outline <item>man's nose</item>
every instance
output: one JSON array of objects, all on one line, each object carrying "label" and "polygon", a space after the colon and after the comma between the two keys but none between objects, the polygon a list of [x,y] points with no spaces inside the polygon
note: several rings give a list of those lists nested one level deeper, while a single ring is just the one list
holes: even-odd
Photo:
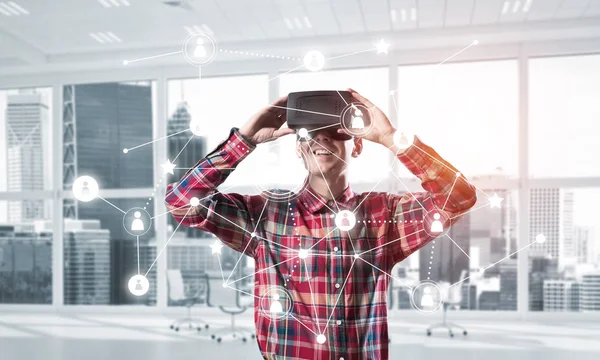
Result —
[{"label": "man's nose", "polygon": [[316,141],[322,142],[323,141],[327,141],[331,140],[331,136],[329,132],[325,130],[319,130],[314,133],[312,138]]}]

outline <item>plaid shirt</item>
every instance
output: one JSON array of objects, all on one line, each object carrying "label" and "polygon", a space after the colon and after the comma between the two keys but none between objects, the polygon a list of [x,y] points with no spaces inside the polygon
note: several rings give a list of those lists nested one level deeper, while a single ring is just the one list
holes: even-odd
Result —
[{"label": "plaid shirt", "polygon": [[[200,198],[200,205],[191,209],[187,216],[174,216],[182,225],[197,228],[214,234],[228,246],[255,259],[255,310],[254,315],[258,345],[265,359],[349,360],[360,359],[379,360],[388,358],[387,293],[390,272],[393,266],[437,237],[423,230],[431,211],[442,213],[445,226],[450,226],[449,217],[455,223],[476,201],[476,190],[457,170],[417,137],[412,146],[396,156],[422,183],[425,192],[401,195],[382,192],[356,194],[349,186],[335,201],[329,201],[308,188],[291,201],[268,200],[265,196],[217,192],[217,188],[233,170],[255,147],[234,128],[228,138],[190,170],[179,182],[168,185],[166,201],[170,209],[186,207],[192,197]],[[335,225],[334,214],[345,209],[355,212],[356,224],[349,232],[342,231]],[[279,292],[284,316],[273,316],[265,302],[270,303],[274,292]],[[310,248],[308,256],[301,260],[298,250]],[[318,334],[324,334],[327,340],[321,345],[316,340]],[[231,288],[236,278],[227,281]]]}]

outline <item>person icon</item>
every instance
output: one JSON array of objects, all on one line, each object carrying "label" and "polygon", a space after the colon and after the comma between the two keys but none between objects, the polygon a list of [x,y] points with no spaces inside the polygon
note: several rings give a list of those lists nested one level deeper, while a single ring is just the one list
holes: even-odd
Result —
[{"label": "person icon", "polygon": [[439,213],[435,213],[434,215],[434,219],[435,219],[432,223],[431,228],[431,232],[438,233],[443,231],[443,227],[442,222],[438,219],[440,219],[440,215]]},{"label": "person icon", "polygon": [[361,129],[364,128],[364,121],[362,117],[363,114],[361,110],[357,108],[355,108],[354,115],[353,113],[351,124],[351,128]]},{"label": "person icon", "polygon": [[90,193],[91,191],[89,187],[88,181],[84,181],[82,185],[81,194],[82,197],[86,197],[90,196]]},{"label": "person icon", "polygon": [[343,218],[341,220],[341,226],[344,227],[348,227],[350,226],[350,222],[348,218],[348,214],[346,213],[344,213],[342,214]]},{"label": "person icon", "polygon": [[142,288],[141,280],[139,279],[137,279],[137,283],[135,287],[135,290],[138,291],[143,291],[143,286]]},{"label": "person icon", "polygon": [[421,299],[421,307],[429,307],[433,306],[433,298],[431,294],[431,288],[428,286],[423,289],[424,293]]},{"label": "person icon", "polygon": [[131,231],[144,231],[145,228],[144,225],[143,221],[141,219],[141,213],[140,211],[136,211],[134,214],[135,219],[133,221],[131,227]]},{"label": "person icon", "polygon": [[271,297],[273,297],[273,301],[271,302],[270,311],[271,314],[277,314],[283,312],[282,305],[280,301],[279,300],[279,294],[275,294]]},{"label": "person icon", "polygon": [[198,37],[196,47],[194,51],[194,57],[199,58],[203,58],[207,56],[207,52],[205,47],[204,44],[204,39]]}]

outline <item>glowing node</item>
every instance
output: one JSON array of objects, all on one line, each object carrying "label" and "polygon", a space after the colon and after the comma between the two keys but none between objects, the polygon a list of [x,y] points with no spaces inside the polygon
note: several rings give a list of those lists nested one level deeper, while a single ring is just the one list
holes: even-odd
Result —
[{"label": "glowing node", "polygon": [[89,176],[82,176],[77,178],[74,182],[72,187],[72,191],[76,199],[83,202],[88,202],[94,199],[98,196],[99,188],[98,184],[95,179]]},{"label": "glowing node", "polygon": [[352,229],[356,223],[356,218],[353,212],[348,210],[343,210],[336,214],[335,221],[335,223],[338,228],[343,231],[348,231]]},{"label": "glowing node", "polygon": [[491,208],[498,207],[496,208],[501,208],[501,203],[503,200],[503,198],[499,197],[496,192],[495,194],[491,197],[489,197],[490,202],[490,206]]},{"label": "glowing node", "polygon": [[357,253],[357,254],[354,255],[354,258],[357,259],[361,256]]},{"label": "glowing node", "polygon": [[546,241],[546,237],[542,234],[537,234],[539,235],[536,235],[535,241],[540,244],[545,242]]},{"label": "glowing node", "polygon": [[225,288],[229,285],[225,282],[225,283],[222,284],[222,287]]},{"label": "glowing node", "polygon": [[221,254],[221,249],[223,248],[223,244],[219,241],[218,240],[212,245],[210,245],[210,246],[212,250],[212,254],[218,253],[216,254]]},{"label": "glowing node", "polygon": [[190,205],[196,207],[194,206],[198,206],[200,204],[200,200],[196,197],[192,197],[190,200]]},{"label": "glowing node", "polygon": [[126,153],[124,154],[128,153],[129,149],[125,148],[123,149],[123,153]]},{"label": "glowing node", "polygon": [[149,289],[149,284],[148,279],[144,276],[139,274],[131,277],[128,283],[128,288],[133,295],[137,296],[141,296],[147,293]]},{"label": "glowing node", "polygon": [[298,130],[298,134],[299,136],[304,138],[308,137],[308,130],[306,128],[302,128]]},{"label": "glowing node", "polygon": [[393,135],[393,143],[402,151],[403,151],[412,145],[414,141],[414,135],[407,132],[401,131],[395,131]]},{"label": "glowing node", "polygon": [[461,175],[461,173],[460,172],[456,172],[456,177],[460,177]]},{"label": "glowing node", "polygon": [[252,232],[251,235],[252,238],[256,237],[258,235],[254,232]]},{"label": "glowing node", "polygon": [[304,249],[300,249],[302,250],[299,250],[298,254],[299,258],[304,259],[308,257],[308,250]]},{"label": "glowing node", "polygon": [[324,55],[320,52],[315,50],[310,50],[312,51],[307,52],[303,60],[304,65],[307,70],[314,72],[322,70],[324,65],[325,61]]},{"label": "glowing node", "polygon": [[473,45],[478,45],[479,43],[479,41],[478,40],[474,40],[473,43]]},{"label": "glowing node", "polygon": [[392,90],[388,93],[393,96],[395,92],[395,90]]},{"label": "glowing node", "polygon": [[383,53],[387,54],[388,53],[388,49],[390,45],[389,43],[386,43],[382,38],[379,43],[375,44],[375,45],[377,49],[377,54]]},{"label": "glowing node", "polygon": [[124,66],[128,65],[129,61],[128,63],[128,60],[124,60],[123,63],[123,65],[126,65]]},{"label": "glowing node", "polygon": [[144,209],[136,207],[129,210],[124,214],[123,219],[123,225],[126,231],[130,234],[134,236],[141,236],[148,232],[151,227],[152,223],[152,218],[148,212]]},{"label": "glowing node", "polygon": [[189,126],[190,124],[190,129],[192,133],[196,136],[202,136],[203,134],[203,130],[201,122],[197,120],[191,120]]},{"label": "glowing node", "polygon": [[163,174],[165,174],[169,173],[173,175],[174,175],[174,169],[176,166],[176,164],[171,163],[169,159],[166,160],[168,161],[161,165],[161,166],[163,169]]},{"label": "glowing node", "polygon": [[323,344],[325,343],[326,339],[325,335],[321,334],[319,334],[316,339],[318,344]]},{"label": "glowing node", "polygon": [[485,272],[485,268],[481,267],[478,269],[480,274],[483,274]]}]

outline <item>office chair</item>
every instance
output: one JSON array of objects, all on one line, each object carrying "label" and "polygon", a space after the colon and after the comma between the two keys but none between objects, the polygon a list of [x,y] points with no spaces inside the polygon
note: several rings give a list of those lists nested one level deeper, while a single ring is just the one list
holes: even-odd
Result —
[{"label": "office chair", "polygon": [[200,296],[204,289],[200,288],[196,293],[191,296],[186,296],[183,278],[180,269],[171,269],[167,271],[167,281],[169,298],[173,303],[186,305],[187,311],[187,317],[175,320],[169,327],[175,331],[179,331],[181,326],[187,326],[190,330],[194,328],[198,331],[201,331],[203,327],[208,329],[209,325],[204,321],[200,319],[196,319],[199,321],[194,321],[191,316],[191,307],[200,302]]},{"label": "office chair", "polygon": [[427,328],[426,332],[427,336],[431,336],[433,329],[440,328],[448,329],[449,335],[450,337],[454,337],[453,328],[457,328],[462,330],[465,337],[468,333],[467,330],[463,327],[454,323],[447,322],[447,311],[449,307],[459,308],[462,300],[462,289],[460,284],[466,279],[467,274],[467,270],[462,270],[458,285],[451,286],[448,282],[444,284],[440,287],[444,296],[442,303],[443,309],[443,319],[441,323],[434,324]]},{"label": "office chair", "polygon": [[[206,273],[206,278],[208,286],[207,291],[207,304],[211,307],[217,307],[224,313],[231,315],[231,325],[212,334],[211,337],[220,343],[224,337],[229,336],[240,339],[246,343],[248,335],[253,339],[255,338],[254,329],[235,326],[235,315],[241,314],[247,310],[248,306],[253,306],[250,304],[243,304],[240,298],[240,292],[230,288],[233,287],[238,288],[239,282],[234,282],[228,287],[223,287],[223,279],[221,274],[214,274]],[[252,302],[255,299],[251,298]]]}]

